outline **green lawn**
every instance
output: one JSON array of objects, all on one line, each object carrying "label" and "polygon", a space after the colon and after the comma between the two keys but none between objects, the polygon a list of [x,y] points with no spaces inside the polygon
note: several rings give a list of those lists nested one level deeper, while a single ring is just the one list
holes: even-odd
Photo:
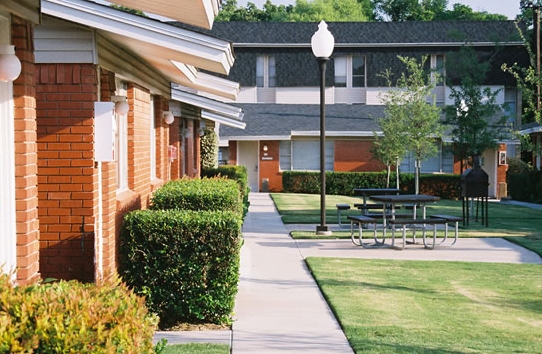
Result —
[{"label": "green lawn", "polygon": [[[471,219],[469,226],[464,226],[460,223],[459,237],[502,237],[519,244],[537,253],[542,255],[542,210],[534,209],[497,202],[490,202],[488,209],[488,227]],[[318,224],[320,220],[320,195],[275,193],[271,195],[284,223],[311,223]],[[363,200],[358,197],[328,195],[326,199],[326,224],[337,224],[337,214],[335,204],[340,203],[349,203],[352,208],[348,211],[341,213],[345,215],[358,215],[360,211],[353,207],[354,203],[359,203]],[[462,217],[462,201],[442,200],[436,203],[427,205],[427,214],[447,214]],[[317,237],[314,232],[292,232],[292,236],[298,238],[306,238]],[[348,238],[350,234],[349,229],[333,233],[333,238]],[[365,233],[365,237],[372,237],[371,233]],[[349,224],[345,216],[341,220]]]},{"label": "green lawn", "polygon": [[439,262],[314,258],[308,258],[307,262],[314,276],[356,353],[542,353],[542,269],[540,265],[450,262]]},{"label": "green lawn", "polygon": [[169,345],[164,348],[163,354],[199,354],[203,353],[208,354],[230,354],[230,346],[221,344],[197,343],[188,343],[186,344],[181,344]]}]

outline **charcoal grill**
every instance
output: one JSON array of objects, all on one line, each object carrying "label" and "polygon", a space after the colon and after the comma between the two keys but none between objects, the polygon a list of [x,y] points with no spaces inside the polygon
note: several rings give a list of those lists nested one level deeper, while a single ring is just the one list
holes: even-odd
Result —
[{"label": "charcoal grill", "polygon": [[488,224],[488,192],[489,180],[488,175],[480,166],[480,160],[478,155],[473,158],[473,168],[466,170],[461,176],[461,192],[462,202],[463,224],[469,225],[470,215],[469,204],[469,198],[476,198],[476,217],[475,221],[478,222],[478,210],[481,201],[481,221],[487,228]]}]

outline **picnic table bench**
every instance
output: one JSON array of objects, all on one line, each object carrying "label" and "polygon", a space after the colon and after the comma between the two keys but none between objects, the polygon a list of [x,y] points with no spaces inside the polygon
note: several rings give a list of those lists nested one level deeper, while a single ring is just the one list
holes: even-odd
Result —
[{"label": "picnic table bench", "polygon": [[[380,242],[377,238],[377,219],[363,215],[350,215],[346,217],[350,221],[351,239],[353,244],[367,248],[371,246],[363,243],[362,234],[362,230],[364,225],[368,225],[373,224],[373,237],[375,241],[375,245],[384,245],[385,238]],[[359,243],[356,243],[354,233],[354,224],[358,224],[358,230],[359,234],[358,235]]]}]

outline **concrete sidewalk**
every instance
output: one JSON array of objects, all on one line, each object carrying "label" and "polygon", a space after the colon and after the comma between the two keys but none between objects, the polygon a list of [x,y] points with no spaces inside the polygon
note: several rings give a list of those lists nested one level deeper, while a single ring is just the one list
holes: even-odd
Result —
[{"label": "concrete sidewalk", "polygon": [[241,251],[241,266],[239,292],[237,296],[232,331],[180,332],[157,332],[154,339],[166,338],[170,344],[193,342],[201,342],[231,344],[232,354],[256,353],[260,354],[284,352],[323,353],[353,353],[351,348],[304,262],[304,258],[312,256],[327,257],[388,259],[436,260],[480,262],[542,263],[542,259],[534,253],[499,238],[469,239],[459,239],[455,246],[426,251],[422,246],[409,245],[402,251],[384,248],[366,249],[353,245],[349,239],[309,240],[293,240],[289,235],[289,230],[315,230],[316,225],[284,225],[268,193],[250,193],[250,208],[243,227],[244,246]]}]

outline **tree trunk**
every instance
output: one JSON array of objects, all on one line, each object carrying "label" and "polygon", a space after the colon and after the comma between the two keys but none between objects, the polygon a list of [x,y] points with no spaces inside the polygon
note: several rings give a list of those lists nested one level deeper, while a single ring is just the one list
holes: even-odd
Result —
[{"label": "tree trunk", "polygon": [[415,194],[419,194],[419,185],[420,169],[421,161],[418,159],[416,159],[415,168]]}]

